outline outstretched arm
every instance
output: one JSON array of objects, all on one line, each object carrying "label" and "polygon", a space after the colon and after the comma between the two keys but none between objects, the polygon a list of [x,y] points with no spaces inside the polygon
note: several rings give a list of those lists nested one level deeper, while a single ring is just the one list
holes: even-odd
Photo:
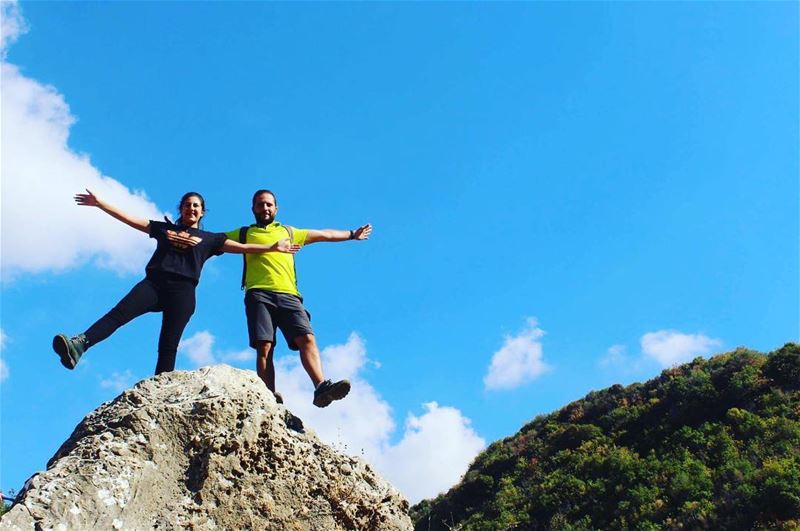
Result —
[{"label": "outstretched arm", "polygon": [[305,240],[305,245],[318,242],[337,242],[351,240],[365,240],[369,238],[373,227],[370,223],[353,230],[320,229],[322,230],[312,229],[309,230]]},{"label": "outstretched arm", "polygon": [[249,254],[255,253],[280,252],[294,254],[302,247],[296,244],[292,244],[288,238],[280,240],[271,245],[253,244],[243,244],[228,238],[223,245],[222,249],[224,252],[240,254],[248,253]]},{"label": "outstretched arm", "polygon": [[91,206],[99,208],[116,219],[136,229],[146,233],[149,233],[149,220],[133,217],[102,200],[87,189],[85,194],[81,193],[75,195],[74,198],[77,204],[81,206]]}]

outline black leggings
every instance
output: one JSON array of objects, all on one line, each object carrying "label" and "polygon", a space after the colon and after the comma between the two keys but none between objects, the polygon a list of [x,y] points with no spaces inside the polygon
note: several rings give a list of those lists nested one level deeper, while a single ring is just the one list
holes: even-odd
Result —
[{"label": "black leggings", "polygon": [[101,342],[119,328],[135,318],[148,312],[163,312],[161,331],[158,344],[158,358],[155,374],[174,370],[177,348],[183,332],[195,310],[195,283],[191,280],[181,276],[165,274],[149,274],[146,278],[135,285],[129,293],[110,311],[84,332],[90,346]]}]

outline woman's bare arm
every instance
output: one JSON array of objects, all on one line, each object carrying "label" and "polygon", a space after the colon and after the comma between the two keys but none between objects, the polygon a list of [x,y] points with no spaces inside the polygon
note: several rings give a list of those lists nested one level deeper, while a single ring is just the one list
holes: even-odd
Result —
[{"label": "woman's bare arm", "polygon": [[77,204],[81,206],[89,206],[98,208],[120,221],[142,232],[149,233],[149,220],[133,217],[104,201],[87,189],[85,193],[76,194],[74,198]]}]

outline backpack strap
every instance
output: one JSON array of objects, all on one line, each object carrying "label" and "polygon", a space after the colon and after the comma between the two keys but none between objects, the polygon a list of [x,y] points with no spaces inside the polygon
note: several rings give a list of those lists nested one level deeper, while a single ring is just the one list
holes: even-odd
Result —
[{"label": "backpack strap", "polygon": [[[243,264],[241,280],[241,289],[244,290],[245,288],[245,284],[247,264],[246,258],[247,254],[243,252],[242,256],[243,260]],[[249,228],[248,226],[242,226],[239,231],[239,237],[238,239],[239,243],[245,244],[246,240],[247,232]]]},{"label": "backpack strap", "polygon": [[[293,235],[294,237],[294,227],[287,225],[283,225],[286,230],[287,231],[290,243],[294,242]],[[292,261],[295,280],[295,289],[299,292],[297,275],[296,268],[296,263],[292,255]],[[302,297],[301,300],[302,303]]]}]

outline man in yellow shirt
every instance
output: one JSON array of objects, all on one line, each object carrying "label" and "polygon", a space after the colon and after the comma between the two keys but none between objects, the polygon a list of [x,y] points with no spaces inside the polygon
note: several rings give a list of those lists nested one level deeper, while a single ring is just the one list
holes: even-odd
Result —
[{"label": "man in yellow shirt", "polygon": [[[350,390],[350,383],[346,380],[332,382],[324,378],[319,351],[310,322],[310,315],[304,307],[302,297],[298,289],[293,255],[281,253],[245,254],[245,272],[243,276],[243,286],[246,290],[245,301],[250,346],[257,351],[257,374],[275,395],[278,402],[282,402],[282,397],[275,389],[275,377],[273,357],[277,327],[282,332],[290,349],[299,350],[302,364],[315,386],[313,405],[326,408],[332,401],[344,398]],[[299,229],[281,224],[274,220],[278,210],[277,202],[274,192],[263,189],[255,192],[252,201],[252,211],[257,223],[226,233],[227,238],[245,243],[268,243],[288,238],[300,246],[320,242],[336,242],[367,239],[372,231],[370,223],[353,230],[318,229]]]}]

